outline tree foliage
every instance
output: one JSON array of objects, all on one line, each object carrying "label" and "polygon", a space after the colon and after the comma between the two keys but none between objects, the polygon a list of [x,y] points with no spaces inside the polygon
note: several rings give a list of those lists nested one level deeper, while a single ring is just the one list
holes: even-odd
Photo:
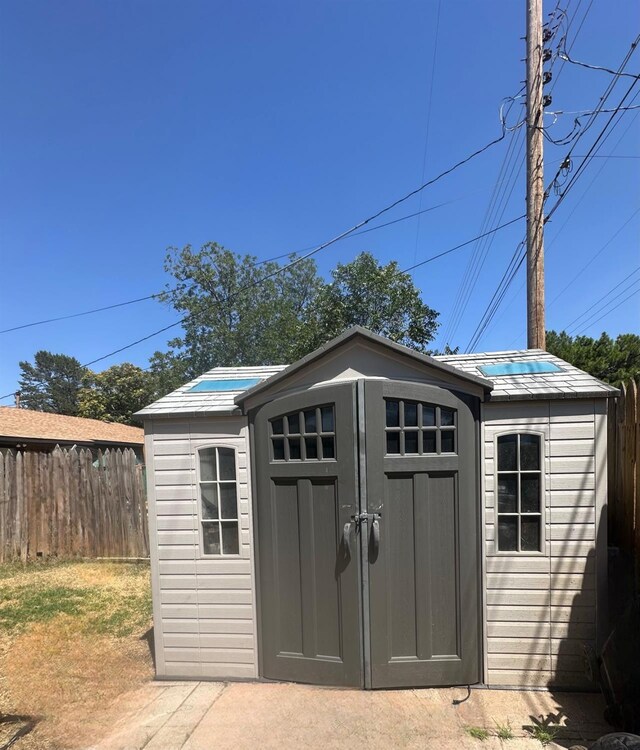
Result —
[{"label": "tree foliage", "polygon": [[357,324],[418,350],[425,351],[437,328],[437,313],[424,303],[410,276],[399,272],[396,262],[381,266],[370,253],[362,253],[353,262],[337,265],[328,284],[318,274],[313,259],[300,260],[291,266],[294,255],[282,266],[275,261],[259,264],[253,255],[240,256],[214,243],[207,243],[198,252],[188,246],[180,250],[173,248],[168,251],[165,268],[178,283],[163,298],[184,316],[184,335],[169,342],[171,349],[168,353],[156,352],[151,362],[162,392],[213,367],[289,363],[298,359],[353,325]]},{"label": "tree foliage", "polygon": [[188,364],[184,356],[178,353],[157,351],[149,358],[149,372],[152,376],[155,387],[156,395],[157,399],[175,390],[190,379],[187,373]]},{"label": "tree foliage", "polygon": [[360,325],[380,335],[419,351],[426,351],[429,343],[434,338],[438,325],[437,321],[438,313],[422,301],[420,293],[409,274],[400,272],[396,261],[381,266],[371,253],[363,252],[347,264],[338,264],[331,274],[331,281],[321,286],[310,310],[309,321],[301,342],[302,348],[308,351],[298,351],[299,356],[329,340],[353,325]]},{"label": "tree foliage", "polygon": [[573,337],[563,331],[559,333],[553,330],[547,332],[546,343],[548,351],[599,379],[614,385],[619,385],[624,381],[640,377],[640,336],[631,333],[618,335],[615,340],[605,333],[597,339],[586,336]]},{"label": "tree foliage", "polygon": [[100,373],[86,375],[84,386],[79,393],[78,416],[127,424],[135,424],[133,414],[156,399],[156,384],[153,375],[130,363],[123,363],[109,368]]},{"label": "tree foliage", "polygon": [[409,274],[401,273],[395,261],[382,266],[371,253],[363,252],[349,263],[338,263],[327,283],[319,276],[314,260],[290,256],[284,264],[273,261],[260,264],[253,255],[240,256],[214,243],[207,243],[197,252],[190,247],[168,249],[164,267],[177,281],[162,297],[181,314],[183,334],[169,342],[169,351],[154,353],[147,373],[130,363],[118,364],[96,375],[83,368],[75,358],[43,352],[36,353],[35,364],[21,363],[23,403],[27,407],[110,421],[132,423],[132,413],[215,366],[235,366],[292,363],[355,324],[422,352],[436,334],[438,313],[424,303]]},{"label": "tree foliage", "polygon": [[182,363],[186,377],[193,377],[215,366],[260,365],[286,362],[292,359],[292,350],[308,311],[321,283],[313,260],[303,260],[283,271],[277,262],[258,263],[254,255],[239,256],[215,243],[207,243],[196,253],[189,245],[181,250],[171,248],[166,256],[165,269],[175,277],[178,285],[164,295],[164,299],[185,316],[183,324],[184,335],[170,342],[173,358],[164,362]]},{"label": "tree foliage", "polygon": [[20,401],[22,407],[35,410],[74,416],[78,414],[78,395],[87,372],[76,358],[62,354],[55,354],[45,350],[41,350],[35,353],[33,364],[23,360],[19,364],[21,372],[19,381]]}]

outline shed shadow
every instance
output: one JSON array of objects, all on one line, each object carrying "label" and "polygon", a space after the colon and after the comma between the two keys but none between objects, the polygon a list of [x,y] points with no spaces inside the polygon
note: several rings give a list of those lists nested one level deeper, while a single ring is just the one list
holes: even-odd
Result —
[{"label": "shed shadow", "polygon": [[[587,745],[612,729],[605,719],[606,705],[597,680],[598,667],[596,655],[609,631],[606,615],[607,602],[597,601],[599,583],[602,575],[602,565],[607,566],[607,507],[605,502],[598,519],[596,508],[593,514],[595,537],[586,556],[572,549],[572,542],[582,541],[575,532],[561,543],[555,542],[555,550],[549,550],[550,560],[551,585],[549,593],[549,646],[548,657],[549,677],[546,685],[552,705],[544,707],[532,691],[525,698],[531,724],[522,726],[524,730],[541,738],[546,735],[560,746],[568,748],[577,743]],[[584,521],[580,516],[585,506],[575,505],[570,519],[565,522],[576,530],[584,527]],[[597,466],[594,466],[595,478],[593,489],[588,486],[586,473],[575,493],[592,492],[597,503]],[[604,561],[598,559],[596,550],[606,557]],[[552,567],[554,559],[561,565]],[[583,541],[590,541],[587,534]],[[599,442],[597,434],[594,443]],[[577,584],[571,579],[575,576]]]},{"label": "shed shadow", "polygon": [[155,640],[155,633],[153,625],[139,638],[146,642],[148,646],[154,669],[155,672],[157,664],[156,663]]}]

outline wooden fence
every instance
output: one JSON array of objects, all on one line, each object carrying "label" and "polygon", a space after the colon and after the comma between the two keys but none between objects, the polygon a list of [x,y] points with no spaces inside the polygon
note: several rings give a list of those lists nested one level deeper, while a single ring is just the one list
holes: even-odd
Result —
[{"label": "wooden fence", "polygon": [[95,456],[87,449],[56,450],[50,453],[25,452],[0,454],[0,561],[23,560],[39,556],[80,557],[147,557],[149,553],[144,467],[137,464],[134,450],[108,450]]},{"label": "wooden fence", "polygon": [[608,509],[610,542],[635,558],[636,574],[640,577],[640,419],[639,386],[638,382],[630,381],[622,386],[622,395],[616,400],[610,400],[609,405],[608,434]]}]

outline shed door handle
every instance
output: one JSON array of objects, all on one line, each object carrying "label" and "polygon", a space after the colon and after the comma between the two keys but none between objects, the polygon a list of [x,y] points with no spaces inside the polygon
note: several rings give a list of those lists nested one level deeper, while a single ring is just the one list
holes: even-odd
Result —
[{"label": "shed door handle", "polygon": [[371,523],[371,541],[372,551],[375,557],[377,556],[379,548],[380,536],[380,528],[378,518],[374,517]]},{"label": "shed door handle", "polygon": [[351,552],[351,534],[352,522],[350,521],[344,524],[343,531],[342,540],[342,544],[346,553],[350,556]]}]

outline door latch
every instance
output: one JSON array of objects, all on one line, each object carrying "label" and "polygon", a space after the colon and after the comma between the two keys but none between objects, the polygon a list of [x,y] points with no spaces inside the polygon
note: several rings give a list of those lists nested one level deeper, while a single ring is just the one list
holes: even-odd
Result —
[{"label": "door latch", "polygon": [[362,512],[361,513],[355,514],[351,516],[351,520],[355,523],[356,530],[365,522],[375,522],[383,517],[381,512],[374,513],[370,513]]}]

